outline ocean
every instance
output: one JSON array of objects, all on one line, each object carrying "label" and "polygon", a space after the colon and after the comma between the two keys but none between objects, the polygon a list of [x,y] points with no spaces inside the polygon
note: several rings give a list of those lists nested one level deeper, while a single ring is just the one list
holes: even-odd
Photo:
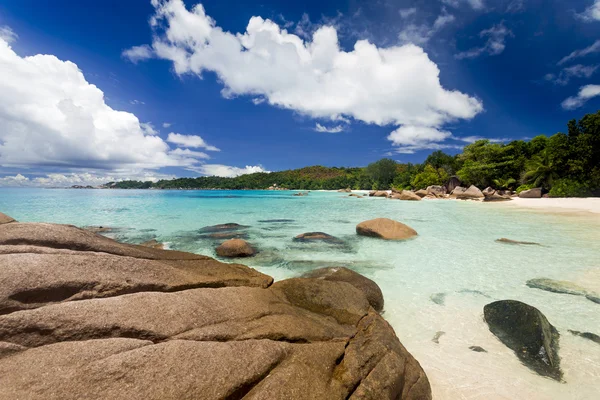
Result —
[{"label": "ocean", "polygon": [[[169,247],[216,257],[214,250],[218,243],[202,234],[201,227],[234,222],[248,227],[241,230],[259,251],[258,256],[240,261],[272,276],[277,280],[298,276],[311,269],[329,266],[347,266],[379,283],[385,298],[384,316],[394,328],[401,341],[422,365],[430,379],[435,399],[597,399],[600,392],[600,344],[571,334],[567,330],[600,333],[600,305],[579,296],[552,293],[525,286],[528,279],[539,278],[564,280],[599,289],[600,283],[600,216],[591,214],[558,215],[493,204],[443,200],[413,202],[373,198],[353,198],[344,193],[312,192],[306,197],[294,197],[290,191],[192,191],[26,189],[0,189],[0,211],[20,221],[48,222],[114,228],[108,235],[122,241],[137,243],[152,239],[167,243]],[[560,354],[565,384],[539,376],[520,363],[516,356],[491,333],[483,319],[483,305],[502,299],[519,300],[538,308],[560,332]],[[390,218],[411,226],[420,234],[417,238],[402,242],[392,242],[356,236],[355,226],[362,221],[380,217]],[[342,240],[343,244],[301,243],[291,240],[298,234],[316,231],[326,232]],[[495,242],[499,237],[538,243],[542,246],[511,245]],[[481,346],[488,352],[473,352],[469,346]]]}]

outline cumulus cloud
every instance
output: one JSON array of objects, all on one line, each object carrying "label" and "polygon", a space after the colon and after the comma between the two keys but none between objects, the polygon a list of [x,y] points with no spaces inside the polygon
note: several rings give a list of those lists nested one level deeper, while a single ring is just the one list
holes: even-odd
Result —
[{"label": "cumulus cloud", "polygon": [[586,22],[591,22],[600,21],[600,0],[594,0],[594,3],[587,8],[586,7],[585,11],[579,14],[576,14],[578,18]]},{"label": "cumulus cloud", "polygon": [[412,43],[416,45],[424,45],[438,32],[451,23],[455,21],[455,17],[444,10],[441,15],[439,15],[431,26],[426,24],[417,24],[411,23],[405,26],[399,34],[398,36],[400,43]]},{"label": "cumulus cloud", "polygon": [[184,147],[199,148],[203,148],[209,151],[221,151],[214,146],[212,146],[207,144],[202,137],[195,135],[184,135],[176,133],[169,133],[167,140],[168,142]]},{"label": "cumulus cloud", "polygon": [[483,0],[441,0],[442,3],[453,7],[458,7],[462,4],[468,4],[472,8],[476,10],[480,10],[484,9],[485,5]]},{"label": "cumulus cloud", "polygon": [[69,174],[54,173],[41,176],[29,177],[19,174],[12,176],[8,176],[0,177],[0,187],[69,187],[74,185],[87,186],[99,186],[109,182],[114,182],[127,180],[151,181],[155,182],[161,179],[173,179],[174,175],[158,174],[148,172],[144,172],[120,174],[104,175],[86,172],[84,173],[67,173]]},{"label": "cumulus cloud", "polygon": [[123,51],[122,56],[134,63],[152,58],[153,56],[153,52],[150,46],[144,45],[140,46],[135,46],[130,48]]},{"label": "cumulus cloud", "polygon": [[480,32],[479,36],[482,38],[487,38],[486,43],[482,46],[473,48],[467,51],[456,54],[454,58],[460,59],[475,58],[483,54],[487,54],[491,56],[500,54],[504,51],[506,46],[505,43],[507,37],[514,37],[512,31],[505,27],[503,22],[500,23]]},{"label": "cumulus cloud", "polygon": [[172,123],[164,122],[162,125],[163,128],[170,128],[172,125]]},{"label": "cumulus cloud", "polygon": [[185,158],[190,157],[202,159],[210,159],[209,155],[203,152],[194,151],[189,149],[188,149],[177,148],[169,152],[170,155],[180,158]]},{"label": "cumulus cloud", "polygon": [[586,66],[579,64],[573,66],[564,68],[560,73],[556,74],[547,74],[544,79],[558,85],[567,85],[571,79],[576,78],[589,78],[598,70],[598,65],[590,66]]},{"label": "cumulus cloud", "polygon": [[395,145],[399,147],[397,152],[409,154],[419,150],[440,148],[438,144],[452,137],[451,133],[447,131],[437,129],[432,127],[416,126],[402,126],[391,133],[387,138]]},{"label": "cumulus cloud", "polygon": [[5,42],[9,44],[15,42],[18,37],[18,36],[10,27],[6,26],[0,26],[0,39],[5,41]]},{"label": "cumulus cloud", "polygon": [[587,85],[580,88],[580,90],[577,95],[569,97],[562,102],[563,109],[567,110],[571,110],[576,109],[584,105],[590,99],[600,95],[600,85]]},{"label": "cumulus cloud", "polygon": [[261,172],[269,173],[270,171],[265,170],[262,166],[246,166],[245,168],[241,168],[230,166],[218,164],[205,164],[194,170],[200,173],[207,176],[232,177],[248,174],[256,173]]},{"label": "cumulus cloud", "polygon": [[413,8],[400,9],[399,12],[401,18],[405,19],[412,16],[416,14],[417,10],[415,7],[411,7]]},{"label": "cumulus cloud", "polygon": [[316,123],[316,125],[314,129],[316,132],[331,133],[339,133],[343,131],[344,131],[344,126],[340,125],[339,125],[332,127],[326,127],[320,124],[321,123]]},{"label": "cumulus cloud", "polygon": [[419,46],[409,45],[380,48],[365,40],[358,40],[351,51],[340,49],[336,28],[322,25],[314,33],[311,40],[304,41],[297,35],[289,33],[273,22],[259,17],[252,17],[244,33],[235,34],[224,31],[206,12],[202,5],[198,4],[189,11],[181,0],[151,0],[156,12],[150,21],[154,31],[152,47],[153,56],[172,61],[175,72],[180,75],[189,74],[200,76],[206,71],[214,71],[224,86],[222,93],[226,97],[245,95],[263,99],[271,105],[288,109],[315,118],[337,119],[344,117],[382,126],[438,128],[448,122],[460,119],[470,119],[483,110],[482,102],[457,90],[447,90],[440,84],[438,67]]},{"label": "cumulus cloud", "polygon": [[124,168],[151,169],[170,166],[188,167],[197,163],[196,159],[175,158],[169,155],[170,146],[155,133],[151,124],[142,124],[134,114],[115,110],[106,104],[103,92],[97,87],[87,82],[83,74],[74,63],[60,60],[51,55],[18,56],[4,39],[0,39],[0,64],[2,68],[0,75],[0,160],[1,166],[77,168],[120,169]]},{"label": "cumulus cloud", "polygon": [[575,59],[587,56],[587,55],[600,52],[600,40],[598,40],[591,45],[583,49],[573,51],[573,52],[561,59],[558,63],[558,65],[562,65]]},{"label": "cumulus cloud", "polygon": [[149,123],[140,123],[140,126],[145,135],[158,135],[159,133],[155,128],[152,123],[148,122]]}]

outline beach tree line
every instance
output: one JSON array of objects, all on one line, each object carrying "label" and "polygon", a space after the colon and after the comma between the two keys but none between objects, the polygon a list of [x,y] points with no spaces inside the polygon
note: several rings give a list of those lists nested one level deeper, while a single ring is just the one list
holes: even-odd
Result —
[{"label": "beach tree line", "polygon": [[250,174],[232,178],[214,177],[183,178],[153,182],[126,181],[106,184],[109,187],[128,189],[266,189],[274,185],[282,188],[306,190],[333,190],[345,188],[369,190],[394,188],[399,189],[421,189],[431,185],[445,185],[451,177],[457,177],[465,185],[475,185],[481,188],[490,186],[498,189],[523,190],[539,186],[553,197],[576,197],[600,194],[600,111],[568,123],[566,133],[560,132],[550,136],[540,135],[528,141],[516,140],[506,143],[493,143],[488,140],[480,140],[466,146],[460,154],[450,155],[440,151],[432,152],[422,164],[402,163],[386,158],[373,163],[364,168],[335,168],[316,166],[279,172]]}]

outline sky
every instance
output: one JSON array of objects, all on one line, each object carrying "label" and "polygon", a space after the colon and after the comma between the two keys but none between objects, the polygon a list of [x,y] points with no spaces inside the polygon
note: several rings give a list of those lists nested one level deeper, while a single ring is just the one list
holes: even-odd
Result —
[{"label": "sky", "polygon": [[338,166],[364,166],[386,156],[400,162],[422,162],[434,149],[456,154],[466,145],[482,137],[499,143],[565,131],[567,122],[600,109],[600,0],[348,0],[291,2],[279,0],[134,0],[74,1],[0,0],[0,186],[48,186],[95,185],[122,179],[155,180],[174,177],[235,176],[246,173],[284,170],[313,165]]}]

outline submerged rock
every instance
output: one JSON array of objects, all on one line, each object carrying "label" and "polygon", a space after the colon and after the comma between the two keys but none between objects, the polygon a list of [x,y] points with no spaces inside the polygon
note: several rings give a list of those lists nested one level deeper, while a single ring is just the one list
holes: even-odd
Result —
[{"label": "submerged rock", "polygon": [[568,281],[561,281],[544,278],[539,278],[528,280],[526,284],[530,287],[555,293],[583,296],[590,301],[600,304],[600,295],[590,291],[583,287]]},{"label": "submerged rock", "polygon": [[596,334],[588,332],[583,332],[571,330],[568,330],[571,334],[590,340],[598,344],[600,344],[600,336]]},{"label": "submerged rock", "polygon": [[427,377],[418,363],[402,345],[387,322],[373,309],[363,291],[347,282],[305,278],[285,280],[271,286],[272,278],[239,264],[225,264],[204,256],[121,244],[75,227],[62,225],[9,223],[0,226],[0,303],[4,306],[0,321],[0,369],[2,376],[1,399],[64,400],[107,398],[119,400],[200,399],[239,399],[252,396],[257,398],[334,399],[360,398],[426,400],[432,397]]},{"label": "submerged rock", "polygon": [[292,223],[296,221],[292,219],[269,219],[267,220],[260,220],[257,222],[262,223]]},{"label": "submerged rock", "polygon": [[310,278],[321,279],[331,281],[338,281],[350,283],[350,284],[363,292],[370,304],[376,311],[380,312],[383,310],[384,300],[381,290],[375,282],[361,275],[350,269],[343,267],[328,267],[314,270],[304,274],[303,277]]},{"label": "submerged rock", "polygon": [[436,304],[440,305],[444,305],[445,303],[445,299],[447,295],[446,293],[435,293],[430,296],[430,300]]},{"label": "submerged rock", "polygon": [[151,239],[151,240],[141,243],[140,246],[148,247],[158,249],[164,249],[164,244],[154,239]]},{"label": "submerged rock", "polygon": [[0,213],[0,225],[9,223],[13,222],[17,222],[14,219],[2,213]]},{"label": "submerged rock", "polygon": [[521,198],[541,198],[542,196],[542,192],[541,188],[535,188],[533,189],[521,191],[518,196]]},{"label": "submerged rock", "polygon": [[356,226],[356,231],[358,235],[379,238],[389,240],[403,240],[415,237],[418,235],[416,231],[408,226],[397,221],[385,218],[380,218],[362,222]]},{"label": "submerged rock", "polygon": [[343,244],[343,241],[333,236],[323,232],[310,232],[304,233],[296,236],[293,239],[294,242],[318,242],[316,241],[324,242],[332,244]]},{"label": "submerged rock", "polygon": [[229,239],[216,248],[216,254],[221,257],[232,258],[249,257],[255,255],[256,251],[249,243],[244,240],[240,239]]},{"label": "submerged rock", "polygon": [[200,233],[213,233],[227,231],[232,231],[244,229],[248,228],[248,226],[241,225],[236,223],[227,223],[225,224],[221,224],[212,226],[208,226],[204,227],[199,230]]},{"label": "submerged rock", "polygon": [[363,198],[363,196],[358,194],[352,193],[348,195],[350,196],[349,197]]},{"label": "submerged rock", "polygon": [[499,238],[501,239],[497,239],[496,242],[501,243],[517,245],[530,245],[541,246],[541,244],[533,242],[521,241],[517,241],[505,238]]},{"label": "submerged rock", "polygon": [[439,344],[439,339],[446,333],[443,331],[439,331],[438,330],[432,339],[432,342]]},{"label": "submerged rock", "polygon": [[229,231],[231,232],[219,232],[209,233],[196,236],[199,239],[226,240],[233,239],[247,239],[249,235],[245,232]]},{"label": "submerged rock", "polygon": [[469,349],[475,352],[483,352],[487,353],[487,350],[479,346],[470,346]]},{"label": "submerged rock", "polygon": [[484,307],[484,318],[488,325],[491,332],[496,336],[508,347],[513,350],[522,363],[539,374],[560,381],[562,380],[562,372],[560,368],[560,359],[558,354],[559,344],[559,334],[555,327],[551,325],[543,314],[537,309],[522,302],[511,300],[504,300],[491,303]]}]

